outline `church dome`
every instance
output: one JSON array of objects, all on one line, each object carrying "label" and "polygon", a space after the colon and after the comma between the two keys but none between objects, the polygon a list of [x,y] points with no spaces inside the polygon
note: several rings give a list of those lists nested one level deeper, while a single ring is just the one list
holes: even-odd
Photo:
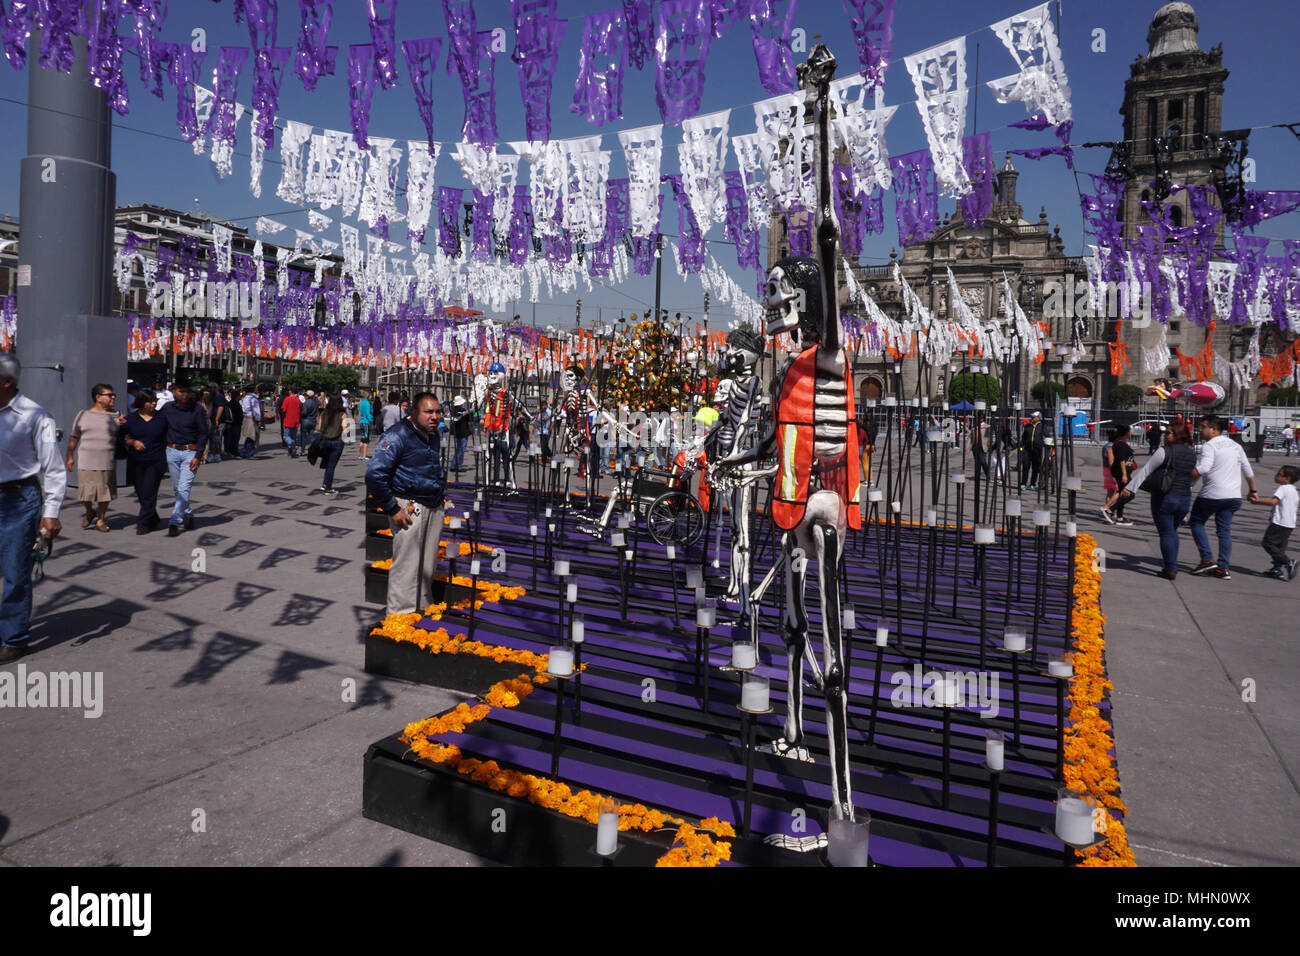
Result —
[{"label": "church dome", "polygon": [[1148,32],[1149,56],[1155,57],[1170,54],[1191,52],[1199,50],[1197,39],[1199,25],[1194,9],[1186,2],[1172,2],[1166,4],[1158,10],[1153,18]]}]

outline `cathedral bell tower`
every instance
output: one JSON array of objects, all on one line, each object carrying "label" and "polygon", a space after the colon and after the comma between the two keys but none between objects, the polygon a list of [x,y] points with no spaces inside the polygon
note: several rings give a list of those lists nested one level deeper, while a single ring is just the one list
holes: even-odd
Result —
[{"label": "cathedral bell tower", "polygon": [[[1151,184],[1164,169],[1170,184],[1212,185],[1216,160],[1201,138],[1222,129],[1222,97],[1228,71],[1222,67],[1222,45],[1207,51],[1199,49],[1197,38],[1199,26],[1195,12],[1187,2],[1171,2],[1157,10],[1148,32],[1148,53],[1132,61],[1122,109],[1124,138],[1130,145],[1133,175],[1126,185],[1121,208],[1126,241],[1137,237],[1136,227],[1153,221],[1139,204],[1143,200],[1154,200]],[[1173,226],[1191,224],[1188,198],[1180,193],[1169,199]]]}]

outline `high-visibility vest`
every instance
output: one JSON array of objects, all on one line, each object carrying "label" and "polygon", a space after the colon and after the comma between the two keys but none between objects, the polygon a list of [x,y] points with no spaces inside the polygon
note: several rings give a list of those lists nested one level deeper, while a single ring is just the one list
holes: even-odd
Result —
[{"label": "high-visibility vest", "polygon": [[509,429],[510,413],[510,406],[506,389],[499,389],[489,396],[484,421],[485,430],[494,433],[505,432]]},{"label": "high-visibility vest", "polygon": [[[812,470],[815,433],[814,422],[814,396],[817,350],[816,345],[800,353],[784,375],[777,413],[776,432],[779,466],[772,498],[772,518],[777,527],[788,532],[802,521],[806,507]],[[861,528],[859,458],[860,450],[854,404],[854,391],[851,371],[846,361],[845,368],[846,407],[846,454],[842,465],[821,475],[823,486],[837,490],[845,504],[849,526],[854,529]],[[842,480],[837,474],[841,468],[845,471]]]}]

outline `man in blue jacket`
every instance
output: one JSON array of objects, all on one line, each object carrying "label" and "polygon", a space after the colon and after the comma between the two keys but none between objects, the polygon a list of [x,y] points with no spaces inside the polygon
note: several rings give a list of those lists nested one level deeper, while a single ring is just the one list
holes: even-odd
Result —
[{"label": "man in blue jacket", "polygon": [[393,534],[393,562],[388,581],[387,610],[388,615],[421,611],[431,600],[430,590],[444,518],[444,490],[446,473],[441,463],[438,427],[442,417],[442,407],[430,392],[422,392],[413,399],[411,414],[384,432],[368,464],[366,475],[367,489],[388,516]]}]

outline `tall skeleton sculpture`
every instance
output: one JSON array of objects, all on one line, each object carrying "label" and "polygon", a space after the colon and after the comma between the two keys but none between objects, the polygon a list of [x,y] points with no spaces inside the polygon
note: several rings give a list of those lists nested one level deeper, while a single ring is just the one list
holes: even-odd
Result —
[{"label": "tall skeleton sculpture", "polygon": [[[724,371],[733,377],[721,381],[714,401],[722,404],[722,413],[706,437],[704,445],[710,461],[729,459],[753,447],[756,442],[763,384],[753,369],[765,349],[762,336],[748,329],[733,330],[728,336],[723,362]],[[750,554],[749,530],[753,488],[750,481],[731,483],[722,478],[722,487],[715,489],[728,506],[731,538],[729,577],[725,600],[739,603],[739,622],[744,628],[749,626]]]},{"label": "tall skeleton sculpture", "polygon": [[[781,372],[775,390],[772,428],[752,449],[737,453],[722,461],[723,470],[774,456],[779,460],[772,497],[772,520],[782,532],[782,557],[786,565],[787,609],[783,627],[787,653],[787,711],[783,736],[770,745],[774,753],[807,760],[802,719],[804,655],[807,651],[809,625],[805,601],[808,556],[817,560],[823,637],[822,687],[826,704],[832,791],[831,817],[851,820],[854,816],[847,745],[847,679],[838,580],[847,527],[861,528],[859,497],[859,444],[851,370],[843,348],[844,330],[838,307],[834,268],[838,260],[839,231],[833,214],[830,169],[828,93],[836,62],[825,46],[818,43],[799,73],[815,93],[818,260],[793,257],[781,258],[768,273],[765,296],[768,335],[789,334],[800,350]],[[785,846],[811,850],[819,839],[780,837]]]}]

